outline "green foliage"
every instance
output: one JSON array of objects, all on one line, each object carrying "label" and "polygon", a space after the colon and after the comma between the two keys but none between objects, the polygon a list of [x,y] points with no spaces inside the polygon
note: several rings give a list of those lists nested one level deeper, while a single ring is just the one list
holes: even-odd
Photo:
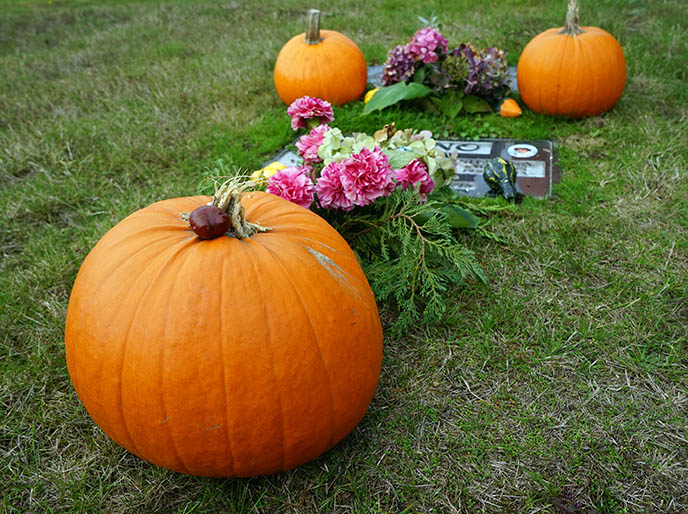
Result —
[{"label": "green foliage", "polygon": [[433,93],[432,89],[420,83],[414,82],[407,84],[402,81],[391,86],[381,88],[375,93],[373,97],[365,106],[363,112],[364,116],[377,110],[381,110],[392,105],[405,100],[415,99],[425,97]]},{"label": "green foliage", "polygon": [[391,196],[377,200],[373,206],[356,210],[356,215],[319,211],[347,240],[357,254],[377,299],[395,305],[399,314],[391,330],[398,334],[415,326],[420,322],[425,324],[439,321],[447,309],[447,296],[452,287],[461,285],[473,278],[487,284],[487,278],[472,252],[457,239],[456,230],[460,228],[476,228],[479,219],[469,211],[447,200],[451,195],[433,198],[422,204],[411,190],[393,192]]},{"label": "green foliage", "polygon": [[454,90],[442,96],[435,95],[428,98],[424,104],[427,109],[440,113],[450,119],[456,118],[463,109],[464,105],[463,92],[459,90]]},{"label": "green foliage", "polygon": [[427,222],[433,215],[444,215],[449,226],[453,228],[476,228],[479,224],[479,218],[471,212],[455,205],[446,203],[440,203],[433,200],[432,205],[426,206],[428,208],[414,217],[415,221],[421,224]]},{"label": "green foliage", "polygon": [[492,108],[487,101],[479,97],[472,95],[465,95],[461,90],[455,89],[444,93],[442,96],[436,95],[429,96],[420,103],[427,110],[440,114],[446,118],[453,120],[462,112],[469,114],[484,113],[488,113],[492,112]]},{"label": "green foliage", "polygon": [[485,113],[492,112],[492,109],[486,100],[473,95],[469,95],[464,98],[463,104],[463,108],[466,112],[470,114],[481,113]]},{"label": "green foliage", "polygon": [[498,125],[500,120],[493,117],[476,117],[472,118],[460,117],[453,121],[452,126],[453,133],[458,137],[465,140],[485,138],[494,138],[500,133]]}]

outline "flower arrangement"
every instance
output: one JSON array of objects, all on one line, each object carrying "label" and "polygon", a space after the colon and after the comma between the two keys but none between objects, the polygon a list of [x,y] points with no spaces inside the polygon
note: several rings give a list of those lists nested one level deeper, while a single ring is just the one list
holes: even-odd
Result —
[{"label": "flower arrangement", "polygon": [[290,105],[287,111],[291,118],[291,125],[294,130],[313,127],[295,143],[303,165],[279,169],[269,166],[255,174],[252,178],[266,181],[267,191],[287,199],[307,208],[338,209],[345,211],[373,204],[377,199],[391,195],[397,189],[411,189],[422,203],[427,201],[428,195],[437,187],[445,186],[454,174],[454,161],[439,151],[430,131],[399,130],[392,124],[377,132],[372,136],[362,133],[345,136],[340,129],[327,124],[333,120],[332,107],[328,102],[317,98],[302,97]]},{"label": "flower arrangement", "polygon": [[390,51],[382,73],[382,88],[371,96],[364,109],[364,114],[387,107],[403,100],[423,98],[426,106],[453,117],[463,110],[467,112],[487,112],[509,93],[509,74],[504,52],[498,48],[490,47],[480,50],[468,43],[462,43],[457,47],[450,49],[447,40],[436,28],[430,26],[418,30],[407,44],[399,45]]},{"label": "flower arrangement", "polygon": [[[272,164],[251,174],[254,184],[273,194],[315,211],[330,222],[350,244],[359,257],[379,301],[393,300],[400,311],[395,328],[407,328],[422,316],[426,320],[436,320],[444,312],[445,303],[441,293],[472,276],[484,281],[484,275],[472,254],[457,239],[457,229],[477,228],[479,219],[461,204],[466,200],[453,194],[447,186],[454,174],[455,156],[447,156],[437,148],[430,131],[398,130],[393,123],[370,135],[364,133],[344,134],[337,128],[330,125],[334,118],[330,104],[318,98],[302,97],[288,107],[292,128],[305,131],[295,143],[301,161],[297,166],[284,167]],[[431,59],[428,51],[424,58]]]}]

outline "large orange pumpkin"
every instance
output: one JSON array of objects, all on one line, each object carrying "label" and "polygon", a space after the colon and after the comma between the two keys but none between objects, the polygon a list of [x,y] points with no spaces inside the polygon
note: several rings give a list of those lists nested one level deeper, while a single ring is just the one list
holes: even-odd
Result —
[{"label": "large orange pumpkin", "polygon": [[364,93],[367,81],[367,67],[363,54],[355,43],[339,32],[328,30],[320,30],[319,23],[320,11],[311,9],[308,13],[306,32],[291,38],[282,48],[277,58],[274,70],[274,83],[280,98],[288,105],[298,98],[305,96],[319,97],[337,106],[360,98]]},{"label": "large orange pumpkin", "polygon": [[103,237],[84,260],[72,289],[65,330],[67,364],[72,383],[91,417],[115,442],[150,462],[183,473],[212,476],[253,476],[294,468],[322,454],[347,435],[363,417],[377,387],[382,355],[382,331],[374,296],[352,250],[334,229],[312,212],[273,195],[257,191],[243,196],[246,218],[269,227],[269,231],[241,238],[228,235],[206,240],[196,237],[180,214],[206,204],[210,198],[202,196],[171,199],[155,203],[126,217]]},{"label": "large orange pumpkin", "polygon": [[618,42],[611,34],[597,27],[579,26],[577,0],[569,0],[565,28],[552,28],[538,35],[527,44],[520,57],[517,68],[517,77],[519,92],[524,103],[535,112],[554,115],[564,115],[576,118],[600,114],[612,108],[622,95],[626,78],[626,66],[624,54]]}]

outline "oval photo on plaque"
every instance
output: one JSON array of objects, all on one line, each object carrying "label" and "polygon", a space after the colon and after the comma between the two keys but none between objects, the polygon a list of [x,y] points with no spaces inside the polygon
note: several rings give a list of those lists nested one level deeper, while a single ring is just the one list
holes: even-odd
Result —
[{"label": "oval photo on plaque", "polygon": [[528,144],[515,144],[507,147],[507,152],[511,157],[518,158],[527,158],[535,156],[539,152],[535,146]]}]

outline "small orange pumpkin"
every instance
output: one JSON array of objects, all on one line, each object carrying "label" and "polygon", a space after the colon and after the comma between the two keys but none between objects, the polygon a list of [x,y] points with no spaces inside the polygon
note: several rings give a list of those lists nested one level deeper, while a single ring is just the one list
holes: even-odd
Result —
[{"label": "small orange pumpkin", "polygon": [[576,118],[600,114],[612,108],[622,95],[626,79],[626,66],[624,54],[618,42],[611,34],[597,27],[579,26],[577,0],[569,0],[565,28],[552,28],[538,35],[527,44],[520,57],[517,68],[517,77],[519,92],[524,103],[535,112],[553,115],[563,115]]},{"label": "small orange pumpkin", "polygon": [[115,442],[149,462],[183,473],[211,476],[255,476],[293,468],[315,458],[344,438],[362,418],[376,390],[382,359],[382,331],[375,300],[354,253],[336,231],[315,213],[269,193],[246,193],[238,207],[247,220],[258,220],[270,230],[237,236],[210,234],[209,238],[198,238],[180,216],[181,212],[209,210],[197,217],[198,223],[216,225],[208,196],[177,198],[156,203],[130,215],[105,234],[84,260],[75,282],[68,307],[65,335],[68,371],[76,391],[92,418]]},{"label": "small orange pumpkin", "polygon": [[306,32],[291,38],[281,50],[277,58],[274,70],[274,81],[278,94],[285,104],[289,105],[295,100],[304,96],[318,97],[336,105],[340,105],[360,98],[364,93],[367,81],[367,68],[364,56],[356,44],[344,35],[336,31],[320,30],[320,11],[312,9],[308,12]]}]

